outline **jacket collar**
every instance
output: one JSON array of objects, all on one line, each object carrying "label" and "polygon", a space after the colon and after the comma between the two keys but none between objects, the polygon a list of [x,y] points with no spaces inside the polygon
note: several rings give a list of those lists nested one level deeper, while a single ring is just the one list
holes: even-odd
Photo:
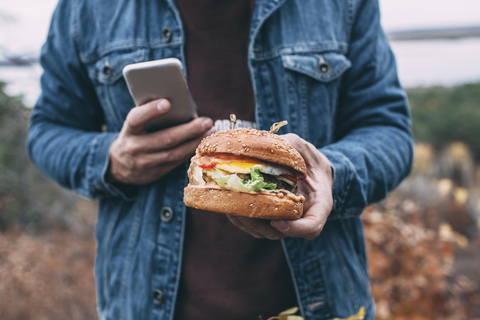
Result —
[{"label": "jacket collar", "polygon": [[249,54],[249,55],[253,55],[255,41],[259,31],[261,27],[268,17],[274,12],[288,0],[256,0],[255,7],[252,18],[250,28]]}]

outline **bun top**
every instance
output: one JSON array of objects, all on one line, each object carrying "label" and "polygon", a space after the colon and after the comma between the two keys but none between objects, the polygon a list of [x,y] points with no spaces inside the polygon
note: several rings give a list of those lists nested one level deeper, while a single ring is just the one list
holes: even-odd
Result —
[{"label": "bun top", "polygon": [[215,133],[203,139],[197,148],[196,153],[201,156],[206,155],[211,155],[219,153],[230,154],[255,158],[267,162],[273,163],[291,168],[297,174],[296,178],[305,179],[307,171],[305,161],[299,153],[289,142],[277,135],[270,132],[262,130],[243,128],[228,130]]}]

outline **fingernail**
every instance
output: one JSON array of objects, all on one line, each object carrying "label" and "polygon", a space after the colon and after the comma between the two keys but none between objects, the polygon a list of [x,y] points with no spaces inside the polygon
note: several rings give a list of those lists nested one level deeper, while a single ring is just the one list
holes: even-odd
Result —
[{"label": "fingernail", "polygon": [[208,129],[207,135],[210,135],[216,132],[216,131],[215,127],[212,127],[209,131]]},{"label": "fingernail", "polygon": [[201,125],[202,125],[203,130],[206,131],[213,127],[213,121],[210,119],[208,118],[204,120]]},{"label": "fingernail", "polygon": [[165,100],[161,100],[157,105],[157,109],[161,111],[166,111],[168,107],[168,102]]},{"label": "fingernail", "polygon": [[281,231],[287,231],[289,227],[287,223],[285,221],[281,220],[277,221],[272,222],[272,226],[278,230]]}]

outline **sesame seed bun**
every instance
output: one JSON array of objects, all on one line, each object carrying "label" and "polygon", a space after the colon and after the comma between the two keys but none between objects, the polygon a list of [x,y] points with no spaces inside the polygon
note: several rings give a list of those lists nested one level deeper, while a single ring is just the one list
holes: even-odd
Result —
[{"label": "sesame seed bun", "polygon": [[225,155],[231,155],[241,157],[248,157],[287,168],[288,175],[300,180],[306,177],[307,169],[304,159],[290,143],[276,134],[261,130],[241,128],[232,130],[222,131],[211,135],[203,140],[197,148],[196,154],[192,159],[188,173],[190,183],[184,190],[184,202],[186,206],[202,210],[216,212],[230,215],[264,219],[299,219],[303,213],[303,203],[306,198],[302,195],[297,195],[284,189],[253,191],[248,192],[228,189],[220,186],[213,180],[204,181],[205,173],[198,164],[199,159],[206,156]]},{"label": "sesame seed bun", "polygon": [[280,197],[278,193],[271,192],[259,193],[250,193],[240,192],[218,188],[213,186],[207,187],[193,186],[189,185],[184,190],[184,202],[186,206],[202,210],[226,214],[236,216],[242,216],[251,218],[270,219],[295,219],[300,218],[303,212],[303,205],[304,197],[300,196],[297,202],[286,196]]},{"label": "sesame seed bun", "polygon": [[298,179],[305,179],[307,171],[306,165],[304,159],[292,145],[280,136],[267,131],[244,128],[224,131],[215,133],[203,139],[197,148],[196,153],[199,155],[205,155],[219,153],[231,154],[239,156],[246,156],[288,167],[296,173],[295,177]]}]

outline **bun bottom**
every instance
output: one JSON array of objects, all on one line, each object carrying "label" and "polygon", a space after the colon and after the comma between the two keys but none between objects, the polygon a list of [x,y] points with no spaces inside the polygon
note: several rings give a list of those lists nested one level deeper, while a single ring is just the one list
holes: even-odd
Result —
[{"label": "bun bottom", "polygon": [[280,198],[276,193],[264,193],[254,194],[221,189],[188,185],[184,190],[184,202],[186,206],[202,210],[226,214],[236,216],[264,219],[297,219],[301,217],[303,212],[303,202],[291,200],[287,197]]}]

